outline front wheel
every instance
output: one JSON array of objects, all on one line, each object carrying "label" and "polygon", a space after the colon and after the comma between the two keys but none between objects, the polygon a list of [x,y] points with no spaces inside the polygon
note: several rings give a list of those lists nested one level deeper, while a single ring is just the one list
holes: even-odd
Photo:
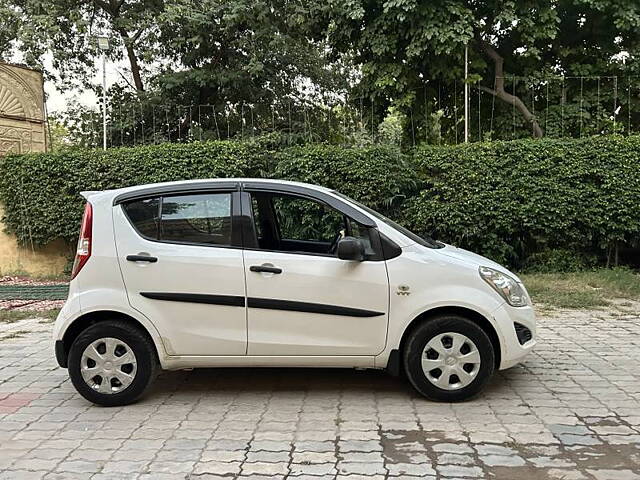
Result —
[{"label": "front wheel", "polygon": [[85,398],[94,403],[105,406],[120,406],[135,402],[146,390],[155,376],[156,366],[156,358],[154,346],[145,334],[127,322],[115,320],[100,322],[89,327],[76,338],[70,349],[68,367],[70,377],[77,391]]},{"label": "front wheel", "polygon": [[495,353],[489,337],[477,324],[466,318],[455,315],[444,315],[429,320],[418,326],[410,335],[404,351],[404,366],[408,379],[418,392],[429,399],[452,402],[467,400],[481,391],[493,373],[495,366]]}]

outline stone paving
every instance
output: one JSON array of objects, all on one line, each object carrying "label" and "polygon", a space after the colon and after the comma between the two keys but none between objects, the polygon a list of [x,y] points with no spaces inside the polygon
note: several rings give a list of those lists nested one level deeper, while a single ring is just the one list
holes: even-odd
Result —
[{"label": "stone paving", "polygon": [[498,374],[481,397],[463,404],[437,404],[418,397],[406,382],[376,371],[291,369],[214,369],[162,373],[150,394],[137,404],[122,408],[102,408],[89,404],[74,391],[65,371],[55,365],[50,338],[51,324],[34,319],[0,327],[0,479],[40,478],[53,479],[212,479],[216,478],[369,479],[398,478],[455,479],[496,478],[628,480],[640,479],[640,313],[640,304],[621,303],[605,311],[549,311],[540,316],[538,348],[525,364]]}]

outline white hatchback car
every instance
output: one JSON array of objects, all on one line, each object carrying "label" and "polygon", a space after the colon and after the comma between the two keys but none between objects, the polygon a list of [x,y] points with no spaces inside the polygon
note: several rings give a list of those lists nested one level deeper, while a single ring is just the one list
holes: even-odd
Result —
[{"label": "white hatchback car", "polygon": [[82,194],[87,199],[68,298],[56,321],[54,333],[56,359],[60,366],[68,368],[73,385],[87,400],[104,405],[123,405],[137,400],[150,385],[158,365],[164,369],[247,366],[380,368],[397,375],[403,372],[417,391],[430,399],[445,401],[465,400],[482,390],[496,368],[505,369],[521,361],[535,346],[535,315],[525,288],[513,273],[484,257],[416,235],[383,216],[337,192],[319,186],[275,180],[223,179],[173,182]]}]

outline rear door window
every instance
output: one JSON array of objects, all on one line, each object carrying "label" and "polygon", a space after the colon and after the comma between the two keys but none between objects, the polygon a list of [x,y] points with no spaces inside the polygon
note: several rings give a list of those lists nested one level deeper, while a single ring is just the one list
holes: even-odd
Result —
[{"label": "rear door window", "polygon": [[163,197],[161,211],[160,234],[160,240],[170,242],[212,245],[231,245],[232,224],[231,209],[231,193],[213,193],[209,194],[200,194]]}]

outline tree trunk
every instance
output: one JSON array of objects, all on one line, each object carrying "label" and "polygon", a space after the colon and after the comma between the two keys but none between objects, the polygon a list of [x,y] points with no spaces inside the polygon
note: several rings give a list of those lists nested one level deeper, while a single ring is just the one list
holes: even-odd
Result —
[{"label": "tree trunk", "polygon": [[490,44],[480,38],[479,42],[484,52],[494,63],[494,69],[495,89],[491,89],[480,85],[481,90],[486,92],[515,107],[527,122],[532,125],[533,136],[536,138],[542,138],[544,133],[535,116],[529,110],[522,100],[518,97],[507,92],[504,86],[504,68],[503,70],[504,59]]},{"label": "tree trunk", "polygon": [[117,29],[124,43],[127,53],[130,64],[133,79],[136,90],[140,92],[144,91],[144,86],[141,77],[140,69],[138,61],[137,56],[133,47],[133,42],[126,31],[123,29]]},{"label": "tree trunk", "polygon": [[125,0],[93,0],[95,6],[101,9],[111,17],[111,22],[113,27],[121,37],[125,46],[130,64],[133,79],[136,90],[140,92],[144,91],[144,86],[141,77],[139,63],[134,48],[134,44],[142,32],[142,28],[131,38],[126,29],[118,25],[118,21],[120,17],[121,8]]}]

